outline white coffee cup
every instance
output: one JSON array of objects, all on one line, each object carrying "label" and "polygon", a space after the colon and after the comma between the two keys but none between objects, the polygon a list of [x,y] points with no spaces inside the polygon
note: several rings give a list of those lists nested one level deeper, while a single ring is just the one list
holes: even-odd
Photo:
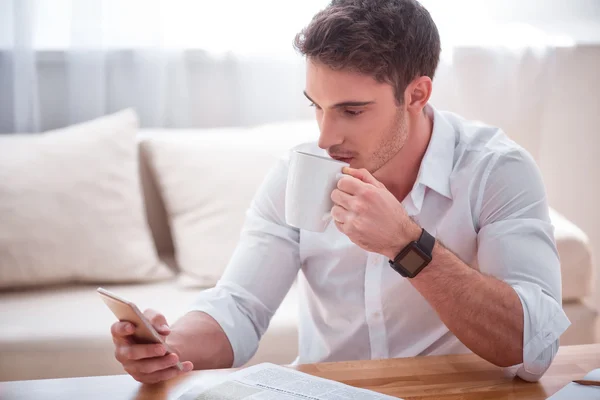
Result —
[{"label": "white coffee cup", "polygon": [[331,195],[342,175],[342,169],[350,164],[326,157],[296,150],[291,153],[285,199],[285,216],[287,224],[300,229],[317,232],[324,232],[331,219],[331,210],[333,206]]}]

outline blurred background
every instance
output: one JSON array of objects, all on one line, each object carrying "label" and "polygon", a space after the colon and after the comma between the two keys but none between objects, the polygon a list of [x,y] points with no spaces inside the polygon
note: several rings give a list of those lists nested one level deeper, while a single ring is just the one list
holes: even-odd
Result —
[{"label": "blurred background", "polygon": [[[244,1],[136,0],[0,0],[0,132],[34,132],[78,122],[133,105],[140,115],[142,126],[179,128],[255,124],[310,116],[302,91],[304,81],[303,60],[293,52],[292,43],[294,36],[327,1],[323,0],[286,1],[268,0]],[[494,0],[483,2],[472,0],[423,0],[439,27],[444,49],[439,81],[441,86],[452,84],[445,75],[454,62],[464,62],[456,52],[466,47],[497,47],[499,51],[474,62],[485,62],[484,76],[476,75],[472,79],[486,80],[480,94],[489,94],[513,77],[510,86],[519,85],[521,91],[514,96],[538,99],[552,90],[554,58],[559,48],[599,42],[600,1],[594,0],[545,0],[542,5],[534,0]],[[519,98],[511,98],[510,111],[517,107]]]},{"label": "blurred background", "polygon": [[[205,265],[215,266],[215,271],[189,274],[201,287],[212,286],[223,270],[237,238],[245,209],[272,161],[263,151],[268,142],[280,152],[301,140],[315,139],[318,134],[309,103],[304,96],[304,61],[292,48],[293,38],[328,1],[322,0],[0,0],[0,301],[0,380],[109,374],[123,372],[113,359],[107,328],[113,319],[90,289],[72,283],[145,283],[137,287],[120,286],[117,291],[146,307],[158,308],[171,319],[183,311],[181,305],[193,299],[194,291],[184,292],[188,285],[151,283]],[[423,0],[439,28],[443,54],[434,82],[433,106],[498,126],[531,153],[540,168],[546,185],[562,262],[563,301],[573,324],[562,339],[564,344],[600,343],[600,262],[600,69],[600,0]],[[141,193],[127,204],[123,199],[131,197],[120,176],[137,153],[124,157],[126,144],[120,143],[119,152],[105,160],[91,147],[77,155],[78,141],[44,133],[114,114],[127,107],[135,111],[135,137],[140,146]],[[94,258],[100,238],[119,237],[106,221],[118,221],[129,227],[134,210],[118,217],[112,214],[121,207],[133,210],[145,205],[145,229],[152,239],[145,254],[158,253],[162,272],[154,268],[119,282],[115,275],[102,275],[107,255],[116,267],[122,259],[108,250]],[[276,315],[254,361],[291,362],[295,353],[296,322],[293,293]],[[108,123],[80,127],[79,140],[116,127],[127,132],[130,116],[122,114]],[[81,244],[79,255],[71,251],[69,239],[74,231]],[[120,242],[114,249],[141,244],[143,239]],[[120,161],[124,168],[95,174]],[[101,214],[88,204],[108,204]],[[39,318],[53,322],[40,331]],[[110,146],[109,140],[101,139],[94,147]],[[56,241],[51,247],[42,245],[49,236]],[[73,203],[86,201],[77,211]],[[73,177],[89,169],[89,175]],[[50,203],[50,211],[39,211]],[[47,232],[39,238],[33,232]]]}]

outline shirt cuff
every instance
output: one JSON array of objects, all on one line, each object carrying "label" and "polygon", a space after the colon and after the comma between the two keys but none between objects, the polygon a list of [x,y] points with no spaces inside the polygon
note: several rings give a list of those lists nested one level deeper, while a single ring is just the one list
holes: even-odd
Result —
[{"label": "shirt cuff", "polygon": [[548,347],[540,354],[536,360],[536,364],[543,368],[539,370],[532,372],[527,371],[521,363],[517,368],[516,375],[522,379],[529,382],[535,382],[539,380],[551,364],[558,350],[559,346],[559,342],[558,340]]},{"label": "shirt cuff", "polygon": [[560,304],[551,296],[543,292],[539,285],[527,282],[520,282],[512,286],[518,295],[523,307],[524,321],[523,354],[523,363],[520,369],[519,376],[527,380],[536,380],[540,378],[550,365],[558,348],[558,339],[570,325],[569,321]]},{"label": "shirt cuff", "polygon": [[205,313],[214,318],[224,331],[232,347],[234,358],[232,368],[240,367],[249,361],[256,352],[258,348],[259,339],[254,326],[248,317],[239,309],[231,291],[223,287],[218,286],[202,291],[191,306],[189,307],[188,311],[200,311]]}]

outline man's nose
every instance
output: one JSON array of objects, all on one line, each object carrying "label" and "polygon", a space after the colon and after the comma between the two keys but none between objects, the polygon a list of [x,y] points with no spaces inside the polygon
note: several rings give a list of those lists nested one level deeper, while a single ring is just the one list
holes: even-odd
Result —
[{"label": "man's nose", "polygon": [[338,127],[329,120],[324,116],[321,121],[320,126],[320,134],[318,144],[319,147],[323,149],[327,149],[333,146],[339,145],[343,143],[344,139],[343,134]]}]

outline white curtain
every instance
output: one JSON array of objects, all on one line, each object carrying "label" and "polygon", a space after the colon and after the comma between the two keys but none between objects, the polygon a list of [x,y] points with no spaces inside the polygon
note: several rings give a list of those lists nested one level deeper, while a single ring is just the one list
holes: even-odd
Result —
[{"label": "white curtain", "polygon": [[[311,117],[310,111],[302,94],[304,83],[304,62],[293,50],[292,41],[296,32],[309,22],[313,14],[327,4],[328,0],[231,0],[227,1],[189,0],[0,0],[0,132],[36,132],[83,121],[127,107],[134,107],[140,115],[142,126],[187,128],[232,125],[252,125],[267,122]],[[483,87],[511,78],[506,75],[519,66],[522,60],[537,59],[532,65],[546,75],[548,66],[539,61],[548,57],[548,35],[525,24],[531,22],[555,29],[554,41],[569,41],[569,36],[560,35],[567,22],[572,30],[586,31],[584,20],[600,19],[600,2],[595,0],[547,1],[543,8],[537,8],[534,0],[490,0],[486,2],[471,0],[423,0],[439,26],[444,47],[438,85],[442,94],[457,95],[448,91],[455,82],[457,71],[447,69],[455,63],[456,46],[463,44],[474,46],[501,46],[508,49],[495,58],[489,74],[481,78]]]},{"label": "white curtain", "polygon": [[0,0],[0,132],[32,132],[54,128],[91,119],[127,107],[134,107],[139,114],[143,127],[204,127],[228,125],[251,125],[269,121],[304,118],[311,115],[302,94],[304,75],[303,62],[293,51],[292,42],[295,33],[326,3],[322,0],[297,2],[291,5],[274,0],[214,2],[210,1],[123,0]]}]

